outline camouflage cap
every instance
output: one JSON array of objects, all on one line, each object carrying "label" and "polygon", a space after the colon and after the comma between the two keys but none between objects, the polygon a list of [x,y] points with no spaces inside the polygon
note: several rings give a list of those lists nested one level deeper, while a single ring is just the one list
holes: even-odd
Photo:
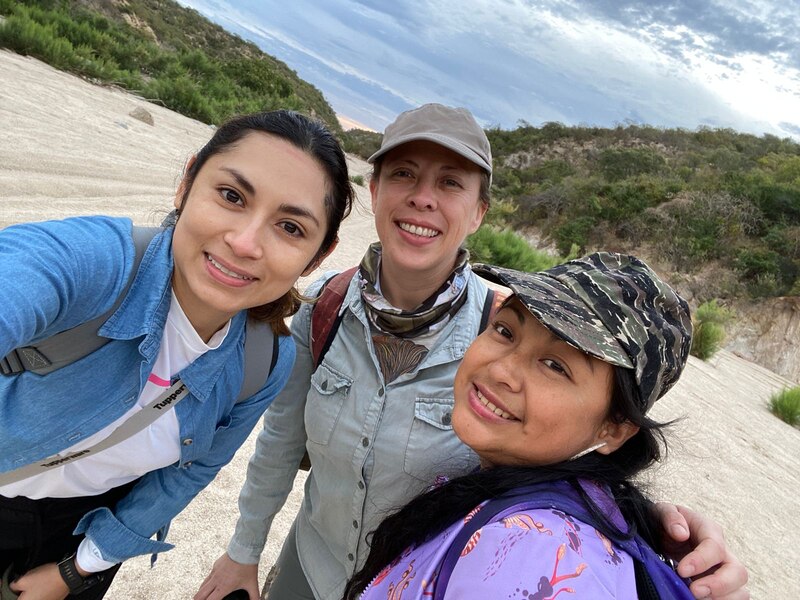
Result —
[{"label": "camouflage cap", "polygon": [[528,273],[487,265],[475,264],[472,269],[481,276],[509,287],[535,317],[559,337],[581,351],[614,365],[633,369],[645,412],[676,382],[685,365],[691,344],[692,324],[687,303],[643,262],[635,257],[601,251],[540,272]]}]

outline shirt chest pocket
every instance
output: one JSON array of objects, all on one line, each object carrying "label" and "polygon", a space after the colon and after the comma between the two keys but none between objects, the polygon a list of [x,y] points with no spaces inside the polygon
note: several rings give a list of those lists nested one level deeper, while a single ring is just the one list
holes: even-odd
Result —
[{"label": "shirt chest pocket", "polygon": [[305,424],[307,437],[311,442],[322,445],[327,445],[340,416],[345,401],[349,394],[353,380],[333,370],[322,363],[313,374],[311,380],[311,385],[308,393],[305,414]]},{"label": "shirt chest pocket", "polygon": [[404,472],[426,483],[433,484],[437,476],[441,475],[449,478],[465,474],[478,464],[477,456],[456,437],[451,424],[454,399],[450,398],[436,398],[418,397],[415,402],[415,412],[406,447],[404,462]]}]

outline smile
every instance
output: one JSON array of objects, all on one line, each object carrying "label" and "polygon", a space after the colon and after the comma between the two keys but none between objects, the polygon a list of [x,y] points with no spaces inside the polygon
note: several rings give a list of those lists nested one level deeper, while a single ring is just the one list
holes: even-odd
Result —
[{"label": "smile", "polygon": [[206,257],[209,262],[218,270],[227,276],[242,280],[243,281],[251,281],[255,279],[255,278],[248,276],[235,272],[224,266],[218,262],[210,255],[206,253]]},{"label": "smile", "polygon": [[403,230],[414,235],[430,238],[437,236],[439,232],[433,229],[422,227],[407,223],[403,222],[398,222],[398,226]]},{"label": "smile", "polygon": [[479,390],[476,390],[476,394],[479,402],[496,415],[504,419],[513,421],[518,420],[514,416],[507,412],[501,409],[496,406],[483,396]]}]

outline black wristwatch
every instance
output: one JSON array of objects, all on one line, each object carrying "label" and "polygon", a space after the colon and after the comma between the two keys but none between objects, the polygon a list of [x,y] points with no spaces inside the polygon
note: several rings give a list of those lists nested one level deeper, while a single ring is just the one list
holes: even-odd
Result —
[{"label": "black wristwatch", "polygon": [[75,561],[76,555],[74,553],[57,564],[62,578],[68,586],[70,595],[76,595],[103,581],[104,577],[104,573],[93,573],[85,577],[82,576],[77,569]]}]

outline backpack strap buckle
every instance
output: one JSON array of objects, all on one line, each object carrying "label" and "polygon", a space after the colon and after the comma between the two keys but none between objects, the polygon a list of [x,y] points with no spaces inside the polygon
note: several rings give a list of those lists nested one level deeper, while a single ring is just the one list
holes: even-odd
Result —
[{"label": "backpack strap buckle", "polygon": [[2,375],[9,376],[16,375],[25,371],[32,371],[49,367],[51,364],[50,360],[36,348],[32,346],[27,346],[14,349],[0,360],[0,371]]}]

